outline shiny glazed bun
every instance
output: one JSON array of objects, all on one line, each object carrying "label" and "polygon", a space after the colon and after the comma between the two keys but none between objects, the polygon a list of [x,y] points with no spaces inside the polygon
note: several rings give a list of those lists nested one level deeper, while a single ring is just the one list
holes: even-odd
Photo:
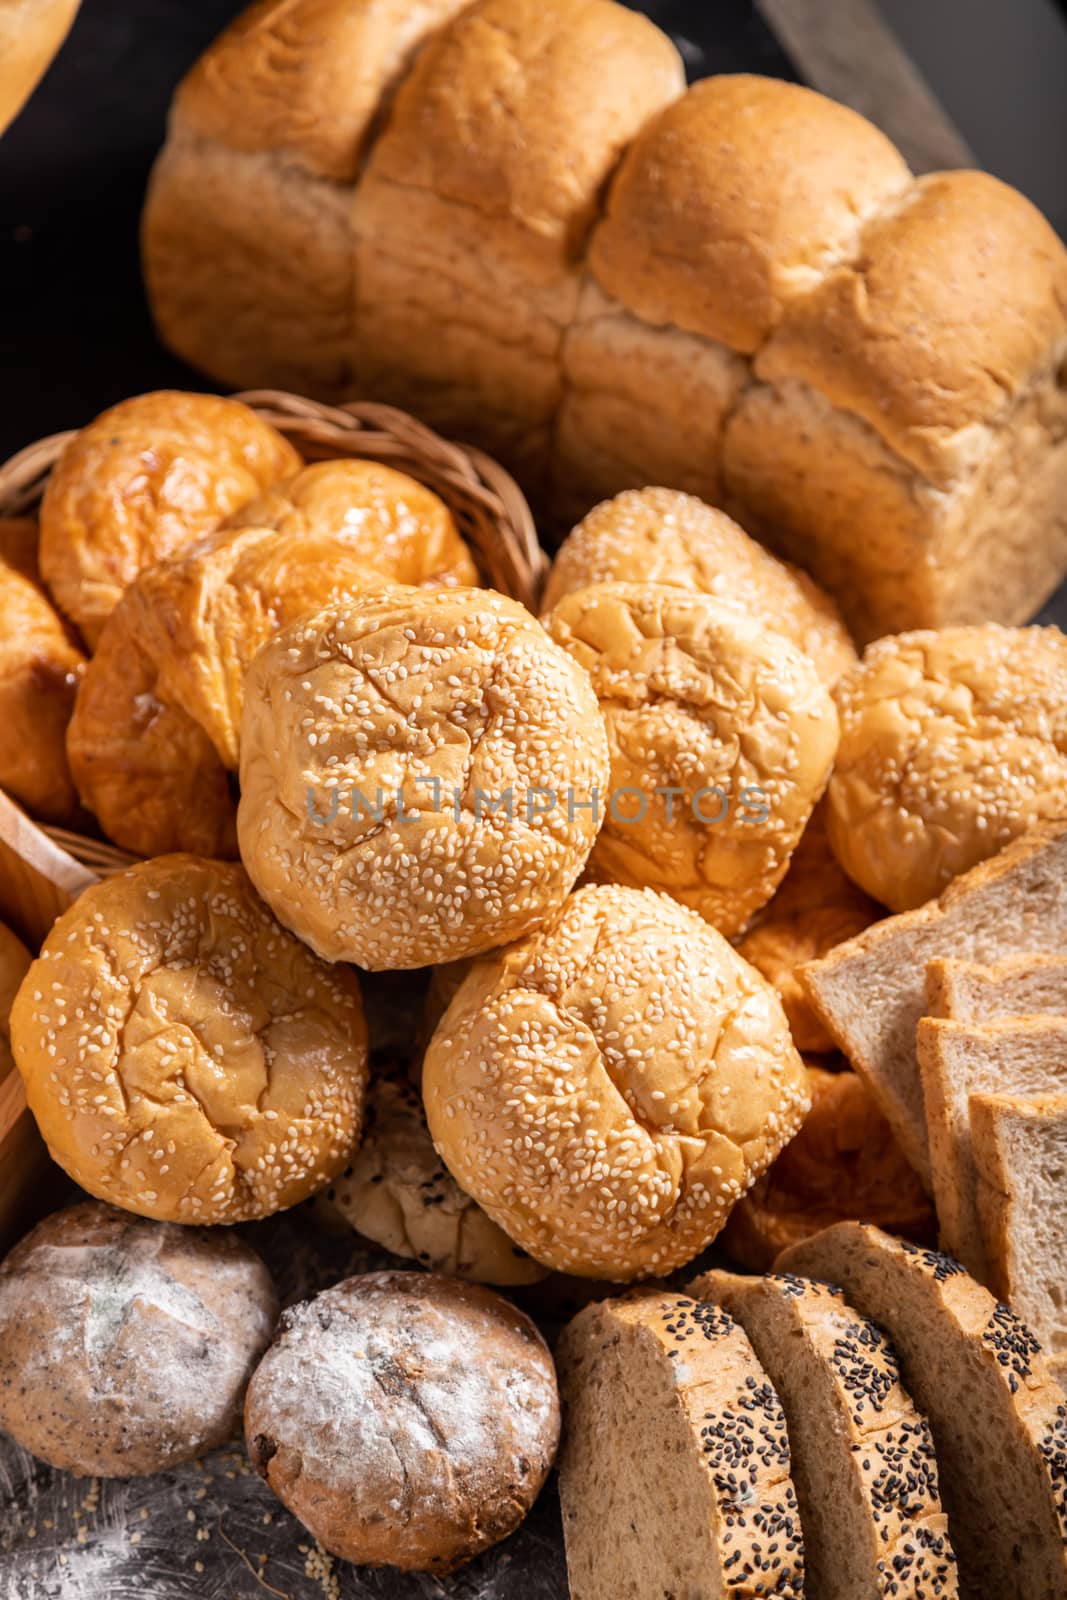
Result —
[{"label": "shiny glazed bun", "polygon": [[1067,814],[1067,637],[1055,627],[1010,628],[987,624],[889,636],[868,647],[861,662],[836,687],[843,734],[828,795],[828,833],[836,856],[854,881],[894,912],[914,908],[936,897],[954,877],[993,855],[1040,820]]},{"label": "shiny glazed bun", "polygon": [[556,554],[545,588],[543,610],[548,613],[567,594],[594,584],[619,581],[664,584],[702,593],[740,607],[746,616],[786,636],[813,664],[822,682],[832,684],[856,659],[856,651],[835,603],[805,572],[777,559],[747,534],[730,516],[693,496],[670,488],[628,490],[596,506],[571,532]]},{"label": "shiny glazed bun", "polygon": [[127,586],[144,568],[206,534],[277,479],[292,476],[302,462],[283,436],[243,404],[226,398],[173,391],[158,391],[128,399],[102,413],[68,443],[50,476],[40,510],[40,572],[61,611],[75,622],[94,646],[104,621]]},{"label": "shiny glazed bun", "polygon": [[672,895],[725,934],[737,933],[773,893],[829,776],[838,737],[835,707],[812,667],[785,638],[740,616],[735,608],[706,596],[663,585],[607,583],[565,595],[545,621],[550,635],[589,673],[608,731],[611,797],[588,867],[592,880],[656,888]]},{"label": "shiny glazed bun", "polygon": [[479,573],[447,507],[439,497],[412,477],[369,459],[337,459],[309,465],[291,479],[277,483],[229,519],[227,527],[268,527],[293,536],[344,536],[353,554],[385,579],[416,586],[426,584],[477,585]]},{"label": "shiny glazed bun", "polygon": [[279,635],[260,651],[248,676],[242,730],[238,829],[242,857],[254,882],[281,920],[327,960],[350,960],[369,969],[410,968],[484,952],[522,935],[559,908],[585,862],[596,831],[589,797],[608,780],[604,723],[586,675],[519,604],[491,591],[396,589],[323,610]]},{"label": "shiny glazed bun", "polygon": [[722,1247],[736,1260],[754,1272],[767,1272],[780,1251],[842,1220],[864,1220],[919,1243],[936,1243],[936,1218],[919,1179],[903,1155],[862,1080],[854,1072],[809,1067],[812,1107],[799,1133],[731,1214],[721,1239]]},{"label": "shiny glazed bun", "polygon": [[[77,797],[67,762],[64,740],[86,658],[36,582],[21,567],[0,558],[0,787],[35,816],[52,823],[69,822],[77,811]],[[10,546],[16,559],[27,554],[13,535]]]},{"label": "shiny glazed bun", "polygon": [[175,855],[144,863],[90,887],[56,923],[20,989],[11,1016],[12,1047],[31,1109],[53,1157],[88,1193],[145,1216],[188,1223],[228,1223],[265,1216],[308,1197],[343,1169],[359,1140],[367,1071],[366,1034],[358,981],[347,969],[326,967],[274,921],[239,866]]},{"label": "shiny glazed bun", "polygon": [[149,568],[133,582],[106,621],[77,699],[66,742],[71,768],[82,799],[111,840],[136,853],[148,856],[184,849],[212,856],[236,856],[236,809],[228,775],[236,771],[245,674],[260,646],[280,629],[332,601],[342,601],[380,583],[344,530],[331,534],[252,527],[217,532],[180,555]]},{"label": "shiny glazed bun", "polygon": [[667,896],[623,887],[591,886],[577,891],[550,923],[519,943],[475,964],[435,1032],[423,1064],[423,1089],[431,1136],[453,1175],[512,1239],[545,1265],[576,1275],[621,1281],[668,1272],[690,1260],[714,1239],[735,1203],[796,1132],[809,1105],[806,1076],[774,990],[713,929]]}]

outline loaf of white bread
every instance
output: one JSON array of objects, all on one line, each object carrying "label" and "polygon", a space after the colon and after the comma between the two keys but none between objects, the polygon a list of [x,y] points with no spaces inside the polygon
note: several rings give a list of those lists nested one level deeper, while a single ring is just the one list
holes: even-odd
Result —
[{"label": "loaf of white bread", "polygon": [[399,403],[510,463],[541,506],[570,522],[600,497],[649,482],[690,490],[726,508],[833,591],[858,636],[984,619],[1025,621],[1067,573],[1067,251],[1024,197],[982,172],[951,172],[914,179],[892,144],[858,114],[793,84],[747,76],[714,77],[687,90],[674,45],[645,17],[605,0],[259,0],[205,54],[179,88],[146,205],[143,257],[159,331],[176,352],[230,385],[282,384],[327,399],[356,394]]}]

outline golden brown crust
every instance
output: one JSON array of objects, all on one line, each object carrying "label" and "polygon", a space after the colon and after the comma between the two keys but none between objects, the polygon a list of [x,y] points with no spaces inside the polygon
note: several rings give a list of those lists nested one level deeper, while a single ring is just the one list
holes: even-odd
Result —
[{"label": "golden brown crust", "polygon": [[605,583],[566,594],[546,620],[547,631],[589,674],[609,731],[610,791],[587,871],[592,881],[661,889],[693,909],[723,933],[736,934],[771,897],[829,776],[837,741],[837,714],[812,665],[787,641],[717,600],[664,585]]},{"label": "golden brown crust", "polygon": [[368,1057],[359,984],[350,969],[326,967],[275,922],[240,867],[176,854],[147,862],[89,888],[55,925],[20,990],[11,1015],[12,1050],[26,1086],[27,1101],[54,1158],[87,1192],[145,1216],[188,1223],[227,1223],[264,1216],[305,1199],[342,1170],[359,1138]]},{"label": "golden brown crust", "polygon": [[0,135],[5,130],[33,91],[62,44],[76,16],[80,0],[8,0],[0,13]]},{"label": "golden brown crust", "polygon": [[812,1106],[798,1134],[730,1214],[720,1242],[729,1255],[751,1271],[767,1272],[781,1251],[839,1221],[853,1219],[871,1222],[923,1245],[936,1242],[936,1219],[931,1204],[860,1077],[848,1070],[834,1071],[808,1066]]},{"label": "golden brown crust", "polygon": [[593,274],[609,293],[651,324],[677,326],[745,352],[755,351],[778,321],[786,305],[815,285],[827,266],[854,250],[864,221],[906,189],[910,175],[901,155],[870,122],[847,108],[799,86],[750,75],[726,75],[696,84],[638,137],[625,158],[610,195],[606,218],[594,236],[590,258]]},{"label": "golden brown crust", "polygon": [[160,390],[126,400],[102,413],[69,442],[50,476],[41,507],[39,556],[42,575],[61,611],[79,626],[93,646],[109,613],[138,572],[211,531],[275,480],[291,476],[300,466],[300,457],[280,434],[237,401],[205,395]]},{"label": "golden brown crust", "polygon": [[0,786],[36,816],[53,823],[71,822],[77,810],[77,798],[67,762],[64,740],[86,658],[35,581],[0,558]]},{"label": "golden brown crust", "polygon": [[39,575],[37,565],[38,527],[36,519],[29,517],[0,517],[0,560],[25,576],[39,583]]},{"label": "golden brown crust", "polygon": [[568,535],[556,555],[543,593],[542,610],[548,614],[565,595],[594,584],[614,581],[665,584],[698,591],[743,608],[747,615],[776,628],[813,662],[823,682],[832,683],[856,660],[856,652],[834,602],[802,571],[777,560],[723,512],[693,496],[663,487],[626,491],[594,507]]},{"label": "golden brown crust", "polygon": [[773,990],[716,932],[666,896],[627,888],[594,886],[577,891],[554,920],[526,939],[475,964],[436,1031],[424,1061],[423,1089],[431,1135],[458,1183],[534,1258],[561,1271],[620,1281],[664,1273],[690,1260],[715,1237],[732,1207],[796,1130],[809,1104],[805,1074]]},{"label": "golden brown crust", "polygon": [[841,742],[827,796],[827,821],[832,847],[848,874],[877,900],[898,912],[915,908],[936,897],[948,883],[1044,819],[1062,814],[1067,804],[1067,638],[1056,628],[1009,629],[990,625],[903,634],[876,642],[834,689],[841,717]]}]

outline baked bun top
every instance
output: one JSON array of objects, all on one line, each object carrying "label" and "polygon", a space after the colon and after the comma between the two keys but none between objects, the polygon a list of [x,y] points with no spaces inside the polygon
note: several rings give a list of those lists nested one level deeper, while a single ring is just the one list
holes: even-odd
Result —
[{"label": "baked bun top", "polygon": [[446,505],[435,493],[408,475],[369,459],[336,459],[307,466],[292,479],[276,483],[229,519],[226,528],[267,527],[294,537],[325,536],[343,538],[353,557],[362,559],[380,578],[410,585],[477,585],[478,571]]},{"label": "baked bun top", "polygon": [[247,679],[241,746],[240,848],[252,879],[283,922],[328,960],[350,960],[370,969],[417,967],[479,953],[520,936],[559,907],[584,864],[597,829],[588,798],[607,783],[605,727],[587,676],[519,604],[491,591],[396,589],[323,610],[277,636],[257,655]]},{"label": "baked bun top", "polygon": [[368,175],[424,190],[488,216],[515,223],[576,260],[599,205],[602,187],[625,145],[647,117],[684,90],[684,74],[679,54],[667,36],[646,18],[610,0],[478,0],[428,41],[398,92],[387,126],[370,159]]},{"label": "baked bun top", "polygon": [[65,735],[86,657],[34,578],[0,557],[0,786],[33,814],[53,823],[70,823],[77,810],[77,798],[66,758]]},{"label": "baked bun top", "polygon": [[611,796],[588,867],[593,880],[663,889],[726,934],[734,934],[771,898],[829,776],[838,738],[837,713],[814,668],[786,639],[715,599],[664,585],[607,583],[566,594],[546,620],[547,631],[589,674],[608,730]]},{"label": "baked bun top", "polygon": [[158,391],[128,399],[102,413],[69,441],[49,478],[40,509],[40,572],[61,611],[79,626],[90,644],[95,645],[104,621],[125,589],[141,570],[211,531],[276,479],[293,476],[302,462],[283,436],[239,401],[175,391]]},{"label": "baked bun top", "polygon": [[613,581],[663,584],[700,592],[741,608],[746,615],[770,627],[790,640],[814,665],[823,683],[833,683],[856,659],[856,652],[836,604],[807,574],[771,555],[728,515],[693,496],[672,489],[651,487],[626,491],[594,507],[565,539],[553,561],[542,600],[543,611],[548,614],[563,596],[590,585]]},{"label": "baked bun top", "polygon": [[202,55],[177,90],[174,116],[191,130],[243,152],[273,152],[314,176],[349,183],[356,178],[383,100],[425,33],[461,9],[465,0],[311,0],[260,0],[241,13]]},{"label": "baked bun top", "polygon": [[809,1104],[806,1075],[775,992],[714,930],[666,896],[622,887],[590,886],[576,892],[551,923],[512,947],[476,963],[435,1032],[424,1061],[423,1089],[431,1135],[458,1183],[533,1257],[562,1272],[620,1281],[664,1273],[689,1261],[715,1238],[731,1208],[799,1127]]},{"label": "baked bun top", "polygon": [[910,172],[896,148],[864,117],[805,88],[762,76],[726,75],[700,81],[645,129],[628,150],[609,195],[606,218],[593,235],[590,269],[606,291],[650,323],[680,327],[747,353],[757,350],[790,301],[810,290],[834,259],[853,253],[866,219],[908,188]]},{"label": "baked bun top", "polygon": [[1067,813],[1067,637],[1055,627],[1016,629],[989,624],[889,636],[868,647],[860,664],[843,678],[835,690],[841,717],[841,745],[828,793],[828,830],[834,851],[850,877],[894,912],[910,909],[936,897],[952,879],[994,854],[1035,823]]},{"label": "baked bun top", "polygon": [[54,926],[17,996],[11,1019],[12,1050],[26,1086],[27,1100],[54,1159],[89,1193],[141,1215],[186,1223],[225,1223],[265,1216],[308,1197],[343,1169],[359,1139],[367,1070],[366,1030],[356,974],[323,964],[275,922],[239,867],[181,854],[146,862],[88,888]]}]

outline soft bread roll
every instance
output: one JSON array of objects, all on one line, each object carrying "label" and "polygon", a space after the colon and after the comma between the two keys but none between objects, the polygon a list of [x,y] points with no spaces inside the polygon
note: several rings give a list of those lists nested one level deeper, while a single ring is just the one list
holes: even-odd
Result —
[{"label": "soft bread roll", "polygon": [[627,888],[590,886],[575,893],[553,920],[519,943],[475,964],[434,1034],[423,1065],[423,1092],[433,1141],[460,1185],[534,1258],[562,1272],[621,1281],[664,1273],[687,1262],[715,1238],[731,1208],[797,1130],[810,1104],[805,1075],[775,993],[714,930],[666,896]]},{"label": "soft bread roll", "polygon": [[245,1411],[246,1440],[251,1463],[326,1551],[362,1565],[446,1574],[514,1531],[532,1506],[553,1464],[561,1427],[554,1363],[537,1328],[523,1312],[484,1288],[435,1274],[384,1272],[351,1278],[284,1312],[275,1339],[249,1385]]},{"label": "soft bread roll", "polygon": [[1023,196],[982,172],[953,172],[921,178],[904,200],[867,224],[857,257],[833,264],[818,287],[788,308],[755,362],[756,378],[729,421],[724,444],[724,481],[729,499],[788,556],[801,561],[840,599],[853,630],[863,639],[893,630],[995,619],[1007,623],[1025,622],[1057,585],[1067,563],[1067,391],[1062,378],[1067,342],[1067,252],[1047,222]]},{"label": "soft bread roll", "polygon": [[855,252],[864,221],[905,191],[909,170],[890,142],[863,117],[804,88],[770,79],[740,75],[705,79],[660,114],[631,145],[609,194],[606,216],[592,237],[583,301],[563,345],[567,385],[558,420],[555,468],[567,507],[579,507],[623,487],[660,482],[721,502],[723,430],[749,379],[749,361],[792,301],[809,291],[832,262]]},{"label": "soft bread roll", "polygon": [[951,880],[992,855],[1040,821],[1067,813],[1067,638],[1056,628],[1011,629],[991,625],[898,635],[876,642],[834,690],[841,717],[841,741],[827,797],[827,824],[832,847],[848,874],[876,899],[898,912],[914,908],[937,896]]},{"label": "soft bread roll", "polygon": [[28,99],[64,41],[78,11],[80,0],[8,0],[0,11],[0,135],[6,129]]},{"label": "soft bread roll", "polygon": [[550,431],[562,391],[559,343],[576,310],[582,256],[604,186],[623,149],[646,120],[683,91],[681,59],[669,39],[645,18],[609,0],[477,0],[427,43],[400,89],[355,195],[357,376],[362,387],[502,456],[533,483],[547,466]]},{"label": "soft bread roll", "polygon": [[105,620],[130,582],[145,568],[209,532],[275,480],[293,475],[301,459],[282,436],[241,403],[213,396],[162,390],[128,399],[102,413],[68,443],[50,475],[40,509],[40,572],[60,610],[78,625],[91,645],[96,644]]},{"label": "soft bread roll", "polygon": [[811,666],[788,641],[709,597],[662,585],[607,583],[565,595],[545,622],[549,633],[588,672],[608,730],[610,788],[603,823],[587,867],[592,881],[663,889],[726,934],[735,934],[772,897],[829,775],[839,734],[833,702]]},{"label": "soft bread roll", "polygon": [[873,1222],[892,1233],[922,1243],[936,1242],[936,1218],[919,1182],[861,1078],[849,1070],[830,1071],[809,1064],[808,1077],[812,1106],[799,1132],[731,1213],[721,1237],[722,1249],[751,1272],[768,1271],[780,1251],[839,1221],[857,1219]]},{"label": "soft bread roll", "polygon": [[70,822],[77,810],[77,797],[67,762],[65,737],[86,658],[34,579],[0,557],[0,787],[36,816],[53,823]]},{"label": "soft bread roll", "polygon": [[329,400],[352,392],[354,290],[353,189],[385,102],[424,36],[463,7],[465,0],[300,0],[280,6],[273,0],[260,0],[232,22],[182,81],[172,105],[167,141],[152,173],[143,222],[143,259],[154,316],[165,341],[186,359],[236,387],[281,386]]},{"label": "soft bread roll", "polygon": [[146,1221],[97,1203],[85,1202],[50,1216],[25,1237],[0,1266],[0,1426],[24,1448],[63,1471],[91,1477],[127,1477],[163,1472],[227,1443],[238,1426],[246,1384],[270,1339],[278,1308],[269,1273],[260,1258],[231,1231],[196,1229]]},{"label": "soft bread roll", "polygon": [[754,920],[737,946],[741,954],[772,983],[780,995],[797,1049],[803,1052],[822,1053],[834,1050],[834,1041],[809,1002],[798,968],[827,954],[836,946],[860,933],[883,915],[881,908],[848,878],[831,850],[826,829],[826,799],[822,799],[813,811],[778,891]]},{"label": "soft bread roll", "polygon": [[661,487],[624,492],[594,508],[569,534],[554,557],[541,605],[548,614],[564,595],[594,584],[616,581],[663,584],[698,591],[741,607],[747,615],[781,633],[811,660],[823,681],[831,685],[856,659],[856,653],[834,602],[798,569],[785,565],[756,543],[729,516],[692,496]]},{"label": "soft bread roll", "polygon": [[358,1142],[367,1072],[366,1032],[358,982],[349,968],[328,968],[276,923],[239,866],[172,854],[92,885],[57,922],[19,990],[11,1016],[12,1050],[26,1086],[27,1100],[55,1160],[89,1193],[141,1215],[187,1223],[216,1224],[262,1217],[303,1200],[343,1170]]},{"label": "soft bread roll", "polygon": [[237,821],[241,854],[255,883],[281,920],[327,960],[348,960],[373,970],[417,967],[484,952],[528,932],[560,907],[583,866],[596,834],[592,796],[603,791],[609,773],[603,720],[587,676],[519,604],[494,592],[469,589],[418,590],[397,588],[324,610],[276,636],[257,656],[247,680],[241,739],[241,797]]}]

